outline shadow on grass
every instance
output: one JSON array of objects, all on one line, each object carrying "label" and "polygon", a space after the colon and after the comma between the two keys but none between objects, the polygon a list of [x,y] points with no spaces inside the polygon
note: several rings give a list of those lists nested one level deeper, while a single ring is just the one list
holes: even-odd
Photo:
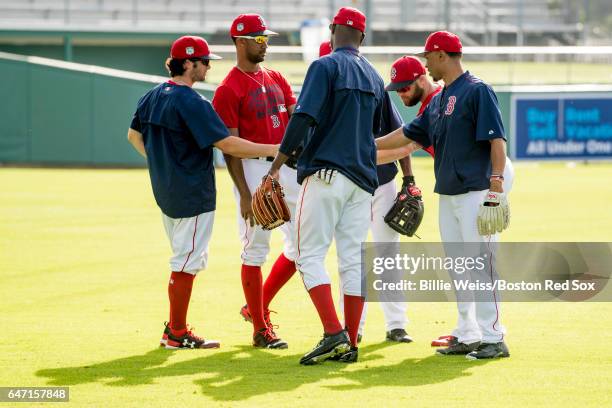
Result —
[{"label": "shadow on grass", "polygon": [[304,384],[315,383],[324,380],[341,380],[347,384],[325,385],[330,390],[346,390],[363,389],[380,386],[413,386],[443,382],[472,374],[467,371],[472,367],[484,364],[483,362],[469,362],[461,356],[453,357],[432,356],[422,359],[408,359],[396,364],[370,367],[370,362],[382,359],[383,355],[375,352],[387,347],[405,347],[394,343],[386,342],[360,347],[360,362],[352,365],[330,361],[320,365],[302,367],[297,363],[302,354],[288,355],[278,351],[268,351],[247,346],[236,347],[229,351],[196,350],[176,351],[180,353],[193,353],[195,358],[177,363],[165,364],[175,352],[161,348],[150,351],[143,355],[134,356],[86,366],[45,369],[36,372],[36,376],[48,378],[48,385],[67,386],[97,382],[112,386],[132,386],[150,384],[165,377],[203,375],[193,382],[199,386],[203,394],[220,401],[237,401],[264,394],[292,391]]}]

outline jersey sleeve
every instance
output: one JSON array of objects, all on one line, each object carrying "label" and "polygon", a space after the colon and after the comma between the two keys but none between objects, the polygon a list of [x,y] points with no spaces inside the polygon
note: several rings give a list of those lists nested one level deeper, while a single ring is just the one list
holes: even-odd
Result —
[{"label": "jersey sleeve", "polygon": [[489,86],[484,85],[479,87],[475,93],[476,131],[475,137],[477,141],[482,141],[500,138],[506,139],[502,120],[497,98],[494,92]]},{"label": "jersey sleeve", "polygon": [[240,101],[238,97],[232,89],[225,85],[220,85],[215,91],[212,103],[215,110],[227,128],[239,128],[239,113]]},{"label": "jersey sleeve", "polygon": [[403,126],[403,132],[406,137],[420,144],[423,148],[427,148],[432,145],[429,135],[429,129],[430,125],[429,116],[429,105],[422,115],[416,117],[412,122],[408,123]]},{"label": "jersey sleeve", "polygon": [[140,119],[138,115],[138,111],[136,111],[133,116],[130,126],[130,128],[139,132],[142,133],[142,127]]},{"label": "jersey sleeve", "polygon": [[187,98],[180,108],[179,112],[185,124],[192,134],[196,142],[201,149],[206,148],[223,139],[229,136],[229,131],[215,111],[211,103],[194,91],[195,95],[191,98]]},{"label": "jersey sleeve", "polygon": [[384,117],[385,124],[381,130],[387,134],[401,127],[403,123],[401,116],[395,105],[391,99],[389,93],[385,91],[384,96],[385,100],[383,101],[387,108]]},{"label": "jersey sleeve", "polygon": [[280,86],[284,96],[285,104],[288,107],[296,104],[297,99],[288,81],[279,73],[277,73],[278,85]]},{"label": "jersey sleeve", "polygon": [[295,109],[295,113],[302,113],[310,116],[318,123],[320,122],[324,108],[328,101],[330,93],[331,81],[327,68],[320,60],[316,60],[310,66],[307,72],[297,104]]}]

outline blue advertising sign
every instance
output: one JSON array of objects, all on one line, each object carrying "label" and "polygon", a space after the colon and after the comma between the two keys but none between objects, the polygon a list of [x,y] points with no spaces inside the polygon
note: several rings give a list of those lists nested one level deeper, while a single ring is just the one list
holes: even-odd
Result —
[{"label": "blue advertising sign", "polygon": [[565,94],[514,94],[512,104],[512,138],[514,158],[521,159],[593,159],[612,158],[612,93],[590,94],[569,93]]}]

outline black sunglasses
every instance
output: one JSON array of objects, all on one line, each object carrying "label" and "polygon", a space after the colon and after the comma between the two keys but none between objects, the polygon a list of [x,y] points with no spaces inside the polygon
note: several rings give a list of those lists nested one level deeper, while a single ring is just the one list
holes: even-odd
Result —
[{"label": "black sunglasses", "polygon": [[209,61],[208,59],[200,58],[193,58],[189,60],[193,62],[198,62],[198,61],[202,63],[203,65],[207,66],[209,65]]}]

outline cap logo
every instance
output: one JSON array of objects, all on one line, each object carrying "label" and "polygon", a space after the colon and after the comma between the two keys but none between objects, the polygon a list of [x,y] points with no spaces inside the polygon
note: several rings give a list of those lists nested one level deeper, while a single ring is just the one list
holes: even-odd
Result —
[{"label": "cap logo", "polygon": [[347,20],[347,24],[351,26],[353,25],[353,21],[351,20]]},{"label": "cap logo", "polygon": [[438,47],[440,46],[436,44],[435,43],[433,47],[436,49],[440,48]]},{"label": "cap logo", "polygon": [[190,46],[188,47],[186,47],[185,51],[187,55],[193,55],[194,53],[194,47]]},{"label": "cap logo", "polygon": [[391,80],[394,80],[395,79],[397,75],[397,71],[395,67],[392,67],[391,70],[390,74]]},{"label": "cap logo", "polygon": [[244,24],[242,23],[238,23],[236,28],[238,32],[239,31],[243,31],[244,28]]}]

